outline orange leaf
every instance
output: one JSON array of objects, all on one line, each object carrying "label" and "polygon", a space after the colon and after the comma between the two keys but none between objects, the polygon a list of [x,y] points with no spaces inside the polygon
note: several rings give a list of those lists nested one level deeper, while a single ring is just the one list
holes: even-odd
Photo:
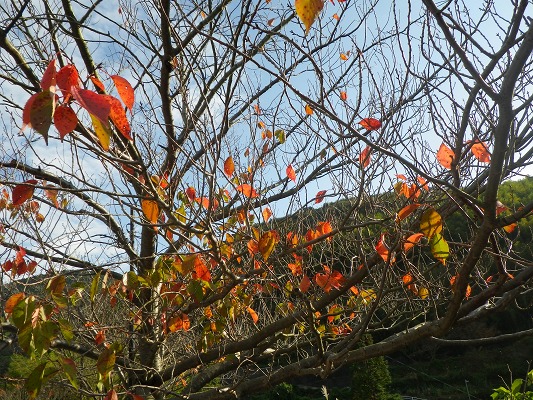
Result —
[{"label": "orange leaf", "polygon": [[362,120],[359,123],[363,128],[370,131],[379,129],[381,126],[381,122],[378,120],[374,118],[366,118]]},{"label": "orange leaf", "polygon": [[418,203],[414,203],[408,205],[404,207],[399,211],[397,215],[396,222],[399,222],[406,218],[419,207],[422,205]]},{"label": "orange leaf", "polygon": [[295,183],[296,183],[296,175],[294,170],[292,166],[293,165],[288,165],[286,169],[286,173],[287,177]]},{"label": "orange leaf", "polygon": [[182,314],[179,316],[175,316],[169,319],[167,323],[167,326],[170,332],[175,332],[179,330],[183,330],[187,331],[190,327],[190,321],[187,315],[186,314]]},{"label": "orange leaf", "polygon": [[117,75],[113,75],[109,77],[113,80],[113,81],[120,97],[127,108],[131,111],[133,107],[134,101],[134,91],[130,83],[124,78]]},{"label": "orange leaf", "polygon": [[411,274],[407,273],[402,277],[402,281],[404,285],[407,285],[413,282],[413,278]]},{"label": "orange leaf", "polygon": [[424,190],[429,191],[429,187],[426,179],[422,177],[418,176],[420,177],[417,177],[417,180],[421,186]]},{"label": "orange leaf", "polygon": [[235,167],[234,162],[232,156],[230,156],[225,160],[224,165],[224,173],[229,177],[231,177],[233,174],[235,170]]},{"label": "orange leaf", "polygon": [[78,103],[92,115],[96,117],[104,126],[109,126],[109,118],[111,110],[111,105],[107,99],[105,95],[98,94],[92,91],[84,89],[79,89],[72,85],[71,90],[72,94]]},{"label": "orange leaf", "polygon": [[362,167],[365,168],[370,164],[371,158],[371,149],[368,145],[361,153],[359,157],[359,162]]},{"label": "orange leaf", "polygon": [[256,312],[251,307],[247,307],[247,310],[252,318],[252,319],[255,325],[258,322],[259,318]]},{"label": "orange leaf", "polygon": [[317,193],[315,199],[315,204],[319,204],[320,203],[324,200],[327,190],[322,190],[318,192]]},{"label": "orange leaf", "polygon": [[[377,253],[379,254],[386,263],[389,262],[390,255],[389,250],[386,245],[384,239],[386,234],[382,234],[375,248]],[[394,263],[395,259],[394,257],[390,259],[390,264]]]},{"label": "orange leaf", "polygon": [[341,53],[340,56],[341,60],[345,61],[349,59],[348,58],[347,54],[343,53]]},{"label": "orange leaf", "polygon": [[265,222],[269,222],[268,221],[272,216],[273,214],[270,208],[268,207],[267,207],[262,210],[262,215]]},{"label": "orange leaf", "polygon": [[506,233],[510,234],[511,233],[518,227],[518,225],[515,221],[515,223],[510,224],[503,227]]},{"label": "orange leaf", "polygon": [[241,193],[246,197],[251,198],[256,198],[260,196],[257,192],[251,185],[247,184],[242,184],[238,186],[237,185],[236,190]]},{"label": "orange leaf", "polygon": [[[206,197],[201,197],[199,198],[195,198],[194,201],[195,201],[202,205],[203,208],[208,209],[210,208],[211,204],[210,199]],[[213,209],[215,210],[218,208],[219,204],[218,200],[214,199],[213,200]]]},{"label": "orange leaf", "polygon": [[92,83],[99,89],[103,92],[105,92],[105,87],[101,81],[94,75],[90,75],[89,77]]},{"label": "orange leaf", "polygon": [[310,105],[307,104],[305,107],[305,111],[307,115],[312,115],[314,112]]},{"label": "orange leaf", "polygon": [[18,303],[24,299],[26,294],[22,293],[17,293],[12,295],[11,295],[7,301],[6,301],[4,306],[4,310],[6,314],[11,314]]},{"label": "orange leaf", "polygon": [[333,288],[337,289],[341,287],[345,280],[341,273],[335,270],[331,271],[328,266],[324,266],[324,274],[318,273],[315,276],[315,281],[325,292],[329,292]]},{"label": "orange leaf", "polygon": [[340,16],[339,18],[338,14],[335,13],[333,16],[333,19],[338,20],[336,21],[340,20]]},{"label": "orange leaf", "polygon": [[154,200],[143,199],[141,203],[142,207],[142,210],[146,218],[150,223],[155,224],[156,224],[159,216],[159,207],[156,201]]},{"label": "orange leaf", "polygon": [[[317,228],[316,232],[321,236],[326,235],[332,232],[332,230],[333,230],[330,222],[326,221],[327,222],[320,222],[317,224]],[[327,239],[331,239],[331,236],[330,238]]]},{"label": "orange leaf", "polygon": [[60,139],[63,140],[66,135],[71,132],[75,129],[78,123],[78,119],[75,113],[70,106],[66,105],[61,105],[56,108],[54,114],[54,124],[60,135]]},{"label": "orange leaf", "polygon": [[109,116],[112,121],[119,132],[124,137],[128,140],[134,140],[131,136],[131,128],[125,112],[124,108],[118,99],[112,96],[108,95],[103,95],[108,101],[110,105],[110,112]]},{"label": "orange leaf", "polygon": [[195,260],[194,266],[194,270],[192,275],[193,279],[207,281],[205,282],[210,282],[211,280],[211,275],[207,267],[203,261],[201,257],[196,257]]},{"label": "orange leaf", "polygon": [[490,163],[490,154],[487,147],[485,143],[477,141],[472,145],[471,150],[473,154],[477,159],[480,162],[486,163]]},{"label": "orange leaf", "polygon": [[324,5],[324,0],[295,0],[295,10],[297,15],[305,27],[305,34],[307,35],[312,25],[322,9]]},{"label": "orange leaf", "polygon": [[443,167],[447,169],[451,169],[451,165],[454,159],[454,152],[447,146],[443,143],[442,143],[438,151],[436,156],[437,160]]},{"label": "orange leaf", "polygon": [[419,243],[421,239],[424,235],[421,233],[415,233],[417,234],[410,235],[406,240],[404,244],[404,252],[406,252],[406,253],[418,243]]},{"label": "orange leaf", "polygon": [[402,174],[397,174],[396,177],[400,180],[406,182],[407,180],[406,176]]},{"label": "orange leaf", "polygon": [[347,93],[345,91],[341,91],[340,94],[340,99],[343,101],[347,101]]},{"label": "orange leaf", "polygon": [[49,91],[55,94],[56,78],[56,65],[55,67],[56,59],[52,59],[48,65],[44,73],[40,83],[41,88],[45,91]]},{"label": "orange leaf", "polygon": [[26,201],[32,198],[35,188],[35,187],[31,185],[36,185],[39,181],[32,179],[25,182],[14,187],[12,193],[12,203],[14,206],[18,206],[22,204]]}]

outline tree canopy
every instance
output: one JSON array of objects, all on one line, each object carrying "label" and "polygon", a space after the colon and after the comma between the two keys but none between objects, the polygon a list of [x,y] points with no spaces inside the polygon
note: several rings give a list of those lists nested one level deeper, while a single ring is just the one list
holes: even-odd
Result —
[{"label": "tree canopy", "polygon": [[[472,4],[462,1],[296,0],[294,4],[269,0],[170,1],[162,0],[79,1],[75,0],[8,0],[0,4],[0,87],[3,150],[0,159],[0,255],[2,282],[17,281],[23,288],[13,294],[3,291],[2,340],[19,346],[36,364],[25,384],[33,398],[50,378],[85,395],[142,399],[237,399],[304,374],[325,377],[346,364],[382,356],[428,337],[444,337],[454,326],[481,318],[529,294],[533,272],[532,260],[513,247],[515,237],[533,210],[533,201],[518,203],[498,193],[503,181],[523,176],[532,165],[533,6],[526,0]],[[459,237],[448,229],[447,220],[459,214],[466,229]],[[360,340],[372,333],[375,343]]]}]

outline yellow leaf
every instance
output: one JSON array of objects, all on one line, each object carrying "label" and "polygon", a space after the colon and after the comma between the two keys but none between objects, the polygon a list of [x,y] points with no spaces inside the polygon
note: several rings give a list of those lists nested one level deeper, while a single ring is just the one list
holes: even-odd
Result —
[{"label": "yellow leaf", "polygon": [[159,207],[156,201],[152,200],[143,199],[141,203],[143,213],[148,221],[153,224],[156,224],[159,216]]},{"label": "yellow leaf", "polygon": [[432,208],[427,210],[422,214],[420,224],[420,228],[422,232],[427,238],[431,239],[435,234],[439,234],[442,230],[443,226],[442,225],[442,219],[439,213]]},{"label": "yellow leaf", "polygon": [[322,9],[324,5],[324,0],[295,0],[295,10],[297,15],[305,27],[305,34],[307,35],[312,25]]},{"label": "yellow leaf", "polygon": [[424,300],[424,299],[428,298],[429,294],[429,290],[427,288],[423,287],[421,287],[418,292],[419,297]]},{"label": "yellow leaf", "polygon": [[438,260],[439,260],[444,266],[449,255],[449,246],[445,239],[444,239],[440,233],[436,233],[430,240],[430,246],[433,256]]},{"label": "yellow leaf", "polygon": [[101,146],[102,146],[103,150],[108,151],[110,146],[110,142],[112,133],[109,127],[107,127],[97,118],[91,114],[90,115],[95,133],[98,138]]}]

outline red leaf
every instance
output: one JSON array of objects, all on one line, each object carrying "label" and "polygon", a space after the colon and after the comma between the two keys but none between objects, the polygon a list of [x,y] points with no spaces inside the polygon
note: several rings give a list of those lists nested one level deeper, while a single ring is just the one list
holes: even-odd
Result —
[{"label": "red leaf", "polygon": [[128,109],[132,110],[134,102],[134,92],[133,88],[129,82],[124,78],[117,75],[112,75],[111,78],[113,81],[121,99]]},{"label": "red leaf", "polygon": [[257,192],[251,185],[247,184],[243,184],[236,187],[236,190],[241,193],[246,197],[251,198],[256,198],[260,196]]},{"label": "red leaf", "polygon": [[31,96],[27,102],[23,110],[23,125],[21,131],[27,126],[32,128],[44,137],[46,144],[48,144],[48,131],[51,124],[55,106],[56,95],[51,92],[49,90],[37,93]]},{"label": "red leaf", "polygon": [[301,281],[299,286],[299,290],[303,293],[307,292],[310,287],[311,283],[311,282],[308,276],[306,275],[304,275]]},{"label": "red leaf", "polygon": [[105,342],[105,337],[106,339],[105,332],[102,330],[100,330],[96,335],[94,340],[97,346]]},{"label": "red leaf", "polygon": [[234,162],[232,157],[231,156],[227,158],[224,163],[224,173],[227,175],[225,176],[231,177],[233,174],[235,170],[235,167]]},{"label": "red leaf", "polygon": [[76,68],[73,64],[68,64],[60,69],[57,73],[56,78],[57,85],[61,90],[65,98],[70,92],[72,87],[79,87],[79,76],[78,72]]},{"label": "red leaf", "polygon": [[41,88],[45,91],[49,91],[55,93],[56,81],[56,65],[55,67],[56,60],[54,59],[52,60],[51,60],[47,67],[47,68],[44,73],[40,83]]},{"label": "red leaf", "polygon": [[292,166],[293,165],[288,165],[286,169],[286,173],[287,177],[295,183],[296,183],[296,175],[294,170]]},{"label": "red leaf", "polygon": [[318,192],[317,193],[315,199],[315,204],[319,204],[320,203],[324,200],[327,190],[322,190]]},{"label": "red leaf", "polygon": [[118,396],[115,390],[113,389],[111,389],[106,395],[103,400],[118,400]]},{"label": "red leaf", "polygon": [[370,131],[379,129],[381,126],[381,122],[378,120],[374,118],[366,118],[362,120],[359,123],[363,128]]},{"label": "red leaf", "polygon": [[119,100],[112,96],[108,95],[102,95],[107,99],[110,105],[110,112],[109,116],[113,122],[118,131],[128,140],[134,140],[131,136],[131,128],[124,109],[122,105]]},{"label": "red leaf", "polygon": [[370,164],[371,158],[371,149],[368,145],[362,152],[359,157],[359,162],[362,167],[365,168]]},{"label": "red leaf", "polygon": [[190,201],[194,201],[196,197],[196,192],[194,188],[192,187],[188,187],[185,191],[185,192],[187,196]]},{"label": "red leaf", "polygon": [[29,185],[34,185],[38,183],[38,181],[33,179],[25,182],[14,187],[12,193],[12,202],[15,207],[22,204],[26,201],[32,198],[35,188],[35,187]]},{"label": "red leaf", "polygon": [[486,163],[490,163],[491,157],[490,159],[490,154],[487,147],[485,143],[477,141],[472,145],[471,150],[473,154],[477,159],[480,162]]},{"label": "red leaf", "polygon": [[454,152],[447,146],[443,143],[442,143],[438,151],[436,156],[437,160],[443,167],[447,169],[451,169],[451,165],[453,160],[454,160]]},{"label": "red leaf", "polygon": [[78,103],[92,115],[98,119],[104,126],[109,127],[109,120],[111,109],[111,105],[108,100],[106,95],[102,95],[89,90],[83,89],[79,89],[72,85],[71,90],[72,94]]},{"label": "red leaf", "polygon": [[61,105],[56,108],[54,115],[54,124],[60,135],[60,139],[63,140],[66,135],[71,132],[75,129],[78,123],[78,119],[75,113],[70,106],[66,105]]}]

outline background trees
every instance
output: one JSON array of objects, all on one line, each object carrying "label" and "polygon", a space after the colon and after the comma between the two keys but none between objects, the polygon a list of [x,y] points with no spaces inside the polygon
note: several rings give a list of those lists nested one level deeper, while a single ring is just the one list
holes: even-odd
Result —
[{"label": "background trees", "polygon": [[[500,182],[519,175],[531,162],[531,54],[533,42],[529,2],[489,3],[476,10],[461,2],[408,4],[373,1],[328,2],[297,0],[296,9],[322,11],[316,18],[298,12],[308,27],[302,27],[291,5],[268,1],[171,2],[163,1],[80,2],[66,1],[12,1],[1,4],[0,67],[4,151],[1,159],[3,280],[25,279],[26,289],[5,295],[3,333],[39,362],[26,385],[33,395],[53,375],[88,395],[97,392],[151,397],[230,398],[261,390],[301,374],[325,376],[346,363],[383,355],[428,336],[443,336],[456,324],[479,318],[527,294],[533,270],[530,260],[513,251],[513,234],[533,208],[532,202],[510,209],[497,200]],[[453,241],[445,221],[459,212],[470,233]],[[308,211],[323,202],[341,199],[335,206],[325,206],[319,219]],[[363,333],[374,332],[375,344],[357,347]],[[39,281],[47,290],[37,293],[31,289]]]}]

